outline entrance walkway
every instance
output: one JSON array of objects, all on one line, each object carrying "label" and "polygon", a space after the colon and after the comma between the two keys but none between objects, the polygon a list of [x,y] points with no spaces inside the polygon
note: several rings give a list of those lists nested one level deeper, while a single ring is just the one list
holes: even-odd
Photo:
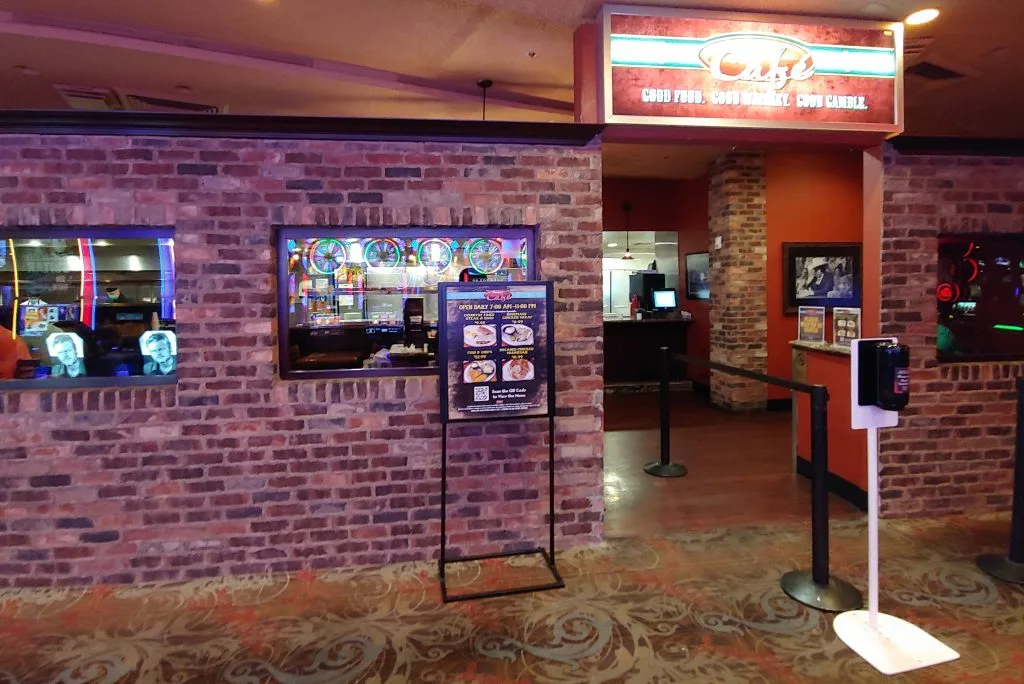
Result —
[{"label": "entrance walkway", "polygon": [[[441,604],[433,563],[240,579],[212,579],[165,586],[0,591],[0,682],[210,683],[261,684],[268,683],[435,682],[588,684],[634,682],[840,683],[887,681],[836,640],[829,618],[785,598],[777,584],[782,573],[807,563],[807,531],[799,524],[612,540],[601,546],[561,553],[558,562],[568,584],[565,590],[461,604]],[[972,565],[976,552],[1005,550],[1008,521],[1004,518],[884,523],[881,609],[914,621],[964,655],[960,661],[898,678],[903,683],[1001,684],[1020,681],[1024,660],[1020,646],[1024,591],[994,583]],[[863,588],[866,548],[863,522],[843,520],[833,526],[833,570]],[[462,577],[477,589],[487,587],[504,570],[465,563]]]},{"label": "entrance walkway", "polygon": [[[810,520],[810,482],[793,472],[791,449],[791,414],[787,412],[736,414],[714,408],[709,403],[686,393],[672,395],[672,461],[684,464],[690,472],[683,478],[663,479],[650,476],[643,472],[643,464],[659,459],[658,394],[608,394],[605,399],[605,534],[609,537],[655,534],[663,532],[769,524]],[[861,512],[843,500],[833,496],[829,510],[833,519],[860,517]]]}]

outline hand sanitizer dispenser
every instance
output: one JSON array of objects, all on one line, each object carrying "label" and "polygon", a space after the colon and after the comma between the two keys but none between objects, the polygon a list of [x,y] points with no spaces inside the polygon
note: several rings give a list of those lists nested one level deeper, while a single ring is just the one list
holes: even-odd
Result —
[{"label": "hand sanitizer dispenser", "polygon": [[907,407],[909,400],[910,374],[909,370],[910,356],[908,346],[892,341],[886,340],[858,340],[859,371],[858,384],[858,406],[874,406],[887,411],[900,411]]}]

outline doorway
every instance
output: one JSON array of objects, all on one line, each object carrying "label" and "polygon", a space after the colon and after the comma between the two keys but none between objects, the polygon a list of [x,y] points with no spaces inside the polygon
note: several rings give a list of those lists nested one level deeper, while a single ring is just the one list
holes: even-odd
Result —
[{"label": "doorway", "polygon": [[[613,295],[627,283],[621,272],[612,271],[605,285],[605,534],[610,537],[665,533],[675,531],[803,522],[810,518],[810,483],[796,472],[792,403],[788,391],[773,388],[764,394],[761,410],[736,412],[715,407],[710,400],[710,372],[695,366],[674,369],[682,375],[672,377],[671,459],[688,467],[686,477],[663,479],[645,474],[643,466],[659,458],[659,401],[657,377],[639,377],[635,383],[610,382],[621,378],[624,363],[639,369],[656,362],[657,349],[643,345],[656,337],[653,327],[631,327],[638,340],[625,346],[633,351],[632,358],[616,353],[611,342],[623,334],[621,303]],[[655,242],[675,242],[673,260],[652,252],[659,267],[664,260],[676,285],[681,323],[677,345],[667,344],[673,352],[707,359],[710,353],[712,300],[701,289],[701,279],[690,272],[708,263],[715,246],[710,230],[709,165],[724,150],[693,145],[612,145],[605,153],[604,204],[605,256],[619,266],[627,228],[641,245],[648,236]],[[821,183],[826,197],[838,197],[831,208],[843,207],[846,198],[861,198],[860,155],[772,152],[763,154],[766,170],[763,193],[777,201],[777,214],[766,211],[767,263],[793,231],[811,230],[830,213],[816,202],[791,202],[796,182]],[[791,378],[789,341],[796,338],[796,317],[783,314],[781,305],[765,313],[768,330],[763,333],[766,359],[762,373]],[[773,302],[781,283],[768,283],[782,266],[773,262],[761,269],[762,297]],[[829,507],[835,517],[857,517],[860,511],[835,496]],[[724,360],[728,364],[747,367],[746,361]],[[860,216],[851,216],[848,222],[859,226]],[[621,210],[628,203],[630,216]]]}]

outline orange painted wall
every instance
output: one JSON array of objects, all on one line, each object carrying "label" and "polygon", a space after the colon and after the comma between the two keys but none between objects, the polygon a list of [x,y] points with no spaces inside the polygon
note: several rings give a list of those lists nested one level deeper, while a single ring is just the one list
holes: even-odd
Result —
[{"label": "orange painted wall", "polygon": [[[678,293],[681,309],[693,314],[693,322],[687,328],[687,353],[709,359],[710,325],[708,302],[702,301],[685,300],[685,254],[708,250],[708,189],[706,177],[693,180],[672,180],[605,177],[602,182],[604,231],[622,231],[626,225],[622,205],[625,200],[632,204],[630,229],[640,231],[675,231],[679,234],[680,254],[680,289]],[[688,373],[690,380],[704,384],[710,383],[707,369],[690,367]]]},{"label": "orange painted wall", "polygon": [[[708,203],[708,177],[704,176],[698,179],[679,181],[677,206],[679,211],[679,260],[680,278],[679,299],[681,308],[694,316],[688,331],[688,354],[705,359],[710,359],[710,302],[706,300],[686,300],[685,295],[686,272],[685,267],[685,257],[686,253],[709,252]],[[689,367],[688,374],[692,381],[706,385],[710,384],[710,371],[706,368]]]},{"label": "orange painted wall", "polygon": [[679,225],[678,220],[679,213],[677,195],[678,181],[655,179],[606,177],[602,180],[603,208],[603,230],[608,231],[620,231],[625,229],[625,216],[622,210],[622,204],[626,201],[631,203],[630,229],[637,231],[676,231]]},{"label": "orange painted wall", "polygon": [[[851,405],[849,369],[850,357],[807,351],[807,382],[811,384],[823,384],[829,389],[828,416],[829,471],[866,491],[867,486],[866,433],[862,430],[853,430],[850,426]],[[800,457],[809,461],[811,456],[810,433],[810,403],[808,395],[801,393],[798,397],[798,445],[797,452]]]},{"label": "orange painted wall", "polygon": [[[767,182],[766,214],[767,222],[768,374],[787,378],[791,376],[791,349],[788,343],[797,337],[797,316],[783,314],[783,277],[782,244],[788,242],[861,242],[863,234],[864,197],[863,192],[863,153],[859,151],[782,151],[768,153],[766,166]],[[790,396],[787,390],[770,387],[769,399],[786,399]],[[831,316],[827,323],[826,339],[831,341]]]}]

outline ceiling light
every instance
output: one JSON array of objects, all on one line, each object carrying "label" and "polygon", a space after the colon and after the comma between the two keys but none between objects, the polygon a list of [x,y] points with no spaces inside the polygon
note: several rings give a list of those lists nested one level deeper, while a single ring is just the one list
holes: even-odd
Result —
[{"label": "ceiling light", "polygon": [[618,243],[608,243],[606,247],[613,248],[618,246]]},{"label": "ceiling light", "polygon": [[41,241],[36,239],[32,239],[26,243],[27,248],[28,247],[39,247],[43,246]]},{"label": "ceiling light", "polygon": [[94,246],[103,247],[107,247],[111,245],[112,244],[108,241],[103,239],[99,239],[92,243]]},{"label": "ceiling light", "polygon": [[142,264],[141,260],[139,256],[133,254],[128,256],[128,270],[130,271],[137,272],[142,270]]},{"label": "ceiling light", "polygon": [[916,11],[910,14],[905,20],[905,24],[913,26],[926,24],[936,19],[940,15],[939,9],[929,8]]},{"label": "ceiling light", "polygon": [[27,76],[37,76],[41,74],[39,70],[23,65],[15,65],[14,68],[16,70],[20,73]]}]

